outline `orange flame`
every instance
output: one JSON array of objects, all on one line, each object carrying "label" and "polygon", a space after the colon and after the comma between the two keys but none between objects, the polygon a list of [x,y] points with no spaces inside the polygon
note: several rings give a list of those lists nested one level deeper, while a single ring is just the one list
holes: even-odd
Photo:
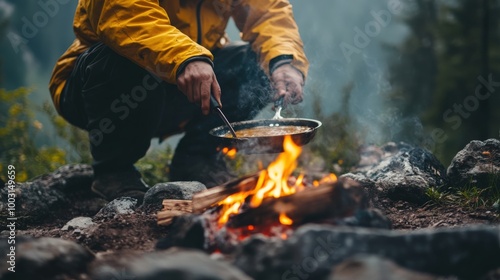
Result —
[{"label": "orange flame", "polygon": [[261,204],[263,199],[267,197],[273,197],[275,198],[288,195],[295,193],[296,189],[288,185],[287,180],[295,169],[297,165],[296,161],[302,151],[301,147],[295,144],[290,136],[286,136],[283,144],[284,152],[279,155],[276,160],[269,165],[266,171],[261,173],[255,189],[256,191],[250,203],[250,207],[257,207]]},{"label": "orange flame", "polygon": [[235,148],[231,148],[231,149],[227,147],[225,147],[222,149],[222,153],[224,154],[231,159],[234,159],[236,155],[237,151]]},{"label": "orange flame", "polygon": [[279,220],[281,224],[286,225],[291,225],[293,224],[293,220],[286,215],[285,213],[281,213],[279,217]]},{"label": "orange flame", "polygon": [[295,169],[297,164],[296,161],[301,152],[301,147],[295,144],[290,136],[286,136],[283,143],[284,152],[279,155],[277,159],[268,166],[267,170],[263,170],[260,174],[255,188],[249,191],[237,193],[229,196],[218,204],[222,205],[221,214],[219,218],[219,224],[225,224],[231,215],[239,213],[239,209],[244,203],[247,197],[251,196],[250,205],[252,207],[258,207],[266,197],[272,197],[276,198],[278,197],[292,194],[296,192],[296,187],[288,185],[287,180]]},{"label": "orange flame", "polygon": [[328,183],[333,183],[337,181],[337,176],[335,174],[331,173],[329,175],[322,178],[319,182],[319,184]]}]

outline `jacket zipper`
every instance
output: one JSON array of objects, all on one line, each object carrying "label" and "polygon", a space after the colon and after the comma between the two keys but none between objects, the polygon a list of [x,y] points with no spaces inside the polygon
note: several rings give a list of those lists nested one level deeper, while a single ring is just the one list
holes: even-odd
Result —
[{"label": "jacket zipper", "polygon": [[197,43],[201,45],[202,43],[202,33],[201,16],[201,10],[202,4],[204,0],[199,0],[196,8],[197,24]]}]

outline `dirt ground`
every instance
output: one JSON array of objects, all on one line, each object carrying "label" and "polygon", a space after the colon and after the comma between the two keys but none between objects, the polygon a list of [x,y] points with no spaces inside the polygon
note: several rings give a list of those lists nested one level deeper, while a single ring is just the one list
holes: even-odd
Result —
[{"label": "dirt ground", "polygon": [[407,230],[413,230],[425,228],[450,227],[455,227],[476,224],[500,224],[500,214],[491,209],[487,209],[483,207],[473,209],[468,207],[464,207],[453,205],[434,205],[430,204],[422,206],[414,205],[407,202],[399,201],[395,202],[388,200],[383,200],[380,207],[383,212],[392,222],[394,229]]},{"label": "dirt ground", "polygon": [[[36,237],[54,237],[72,240],[87,247],[95,253],[102,253],[122,250],[143,251],[154,251],[156,242],[161,238],[168,237],[168,228],[156,225],[156,213],[146,213],[138,209],[134,214],[122,215],[117,218],[105,218],[95,221],[98,226],[88,232],[84,230],[72,229],[65,231],[60,229],[71,219],[88,213],[78,213],[78,211],[61,211],[57,218],[48,220],[35,225],[28,226],[18,232],[19,235],[26,235]],[[465,207],[446,205],[432,205],[420,206],[400,201],[396,202],[387,199],[380,201],[378,207],[392,222],[394,230],[413,230],[425,228],[450,227],[464,226],[474,224],[500,224],[500,214],[491,209],[480,208],[472,209]]]}]

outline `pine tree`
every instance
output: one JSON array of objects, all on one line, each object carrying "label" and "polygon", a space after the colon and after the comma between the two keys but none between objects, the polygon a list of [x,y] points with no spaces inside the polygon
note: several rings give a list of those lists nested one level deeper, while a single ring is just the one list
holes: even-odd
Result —
[{"label": "pine tree", "polygon": [[[440,7],[436,38],[438,57],[438,66],[437,87],[432,99],[432,109],[427,111],[425,120],[427,127],[437,127],[444,130],[444,141],[436,146],[438,153],[445,163],[449,162],[456,153],[472,140],[484,140],[491,137],[498,137],[499,115],[491,109],[498,108],[499,101],[498,94],[493,93],[487,100],[479,100],[475,95],[476,88],[480,83],[478,79],[480,75],[487,80],[490,73],[495,81],[500,80],[500,63],[498,49],[500,41],[499,24],[498,18],[492,15],[498,15],[500,11],[499,1],[493,0],[461,0],[451,3],[444,4]],[[489,49],[494,51],[485,53]],[[484,15],[490,14],[489,18]]]}]

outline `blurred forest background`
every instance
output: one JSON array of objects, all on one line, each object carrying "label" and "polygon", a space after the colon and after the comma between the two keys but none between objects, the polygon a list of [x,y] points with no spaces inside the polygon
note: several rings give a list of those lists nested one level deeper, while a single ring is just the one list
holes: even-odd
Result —
[{"label": "blurred forest background", "polygon": [[[360,146],[371,144],[382,144],[389,141],[403,141],[430,149],[446,167],[455,154],[472,140],[481,140],[500,137],[500,17],[500,0],[365,0],[353,1],[333,0],[291,1],[311,65],[310,73],[306,85],[306,99],[304,103],[286,111],[285,115],[319,119],[324,123],[314,142],[307,146],[308,151],[322,160],[326,169],[340,168],[345,171],[356,162]],[[76,0],[54,0],[26,1],[0,0],[0,178],[5,179],[7,164],[14,164],[18,173],[17,181],[22,181],[52,170],[66,163],[90,162],[86,133],[67,125],[55,112],[51,103],[47,87],[51,72],[55,62],[73,40],[72,23]],[[154,148],[162,152],[151,153],[138,164],[148,178],[159,180],[168,169],[167,165],[178,138],[174,139]],[[238,31],[231,24],[227,30],[232,39],[237,39]],[[49,2],[56,3],[57,10],[47,10],[43,7]],[[268,110],[259,117],[269,117],[273,113]]]}]

